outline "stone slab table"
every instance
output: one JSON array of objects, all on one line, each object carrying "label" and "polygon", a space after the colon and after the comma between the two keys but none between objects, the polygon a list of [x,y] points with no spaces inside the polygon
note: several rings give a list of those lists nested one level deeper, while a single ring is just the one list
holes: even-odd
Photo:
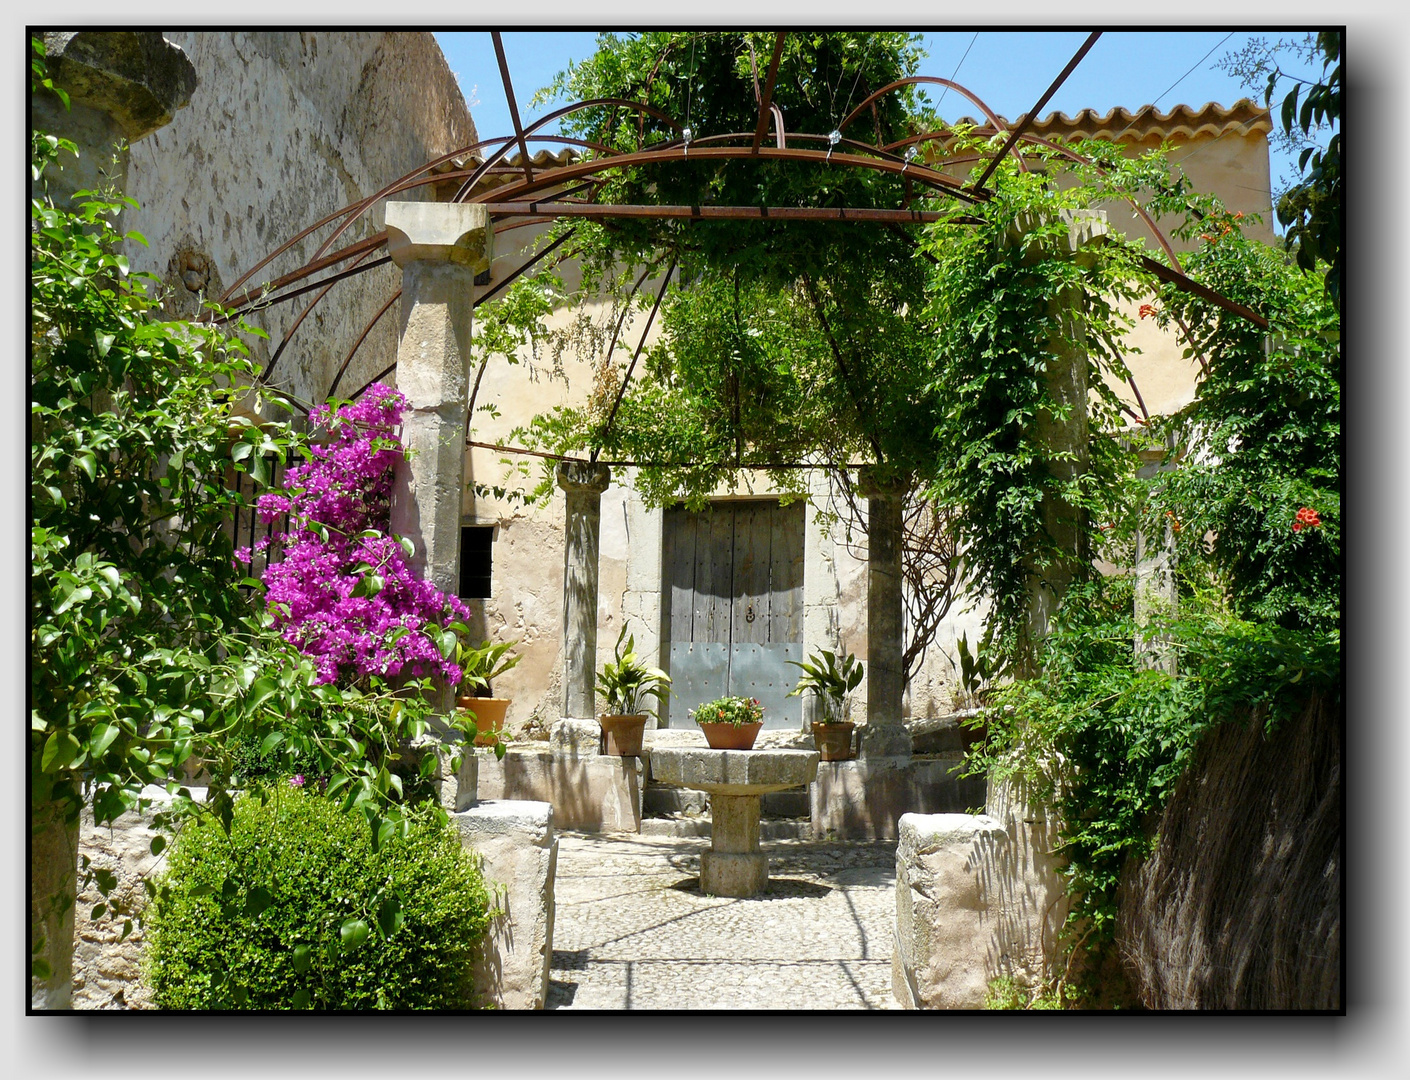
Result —
[{"label": "stone slab table", "polygon": [[768,858],[760,852],[760,804],[762,795],[812,783],[817,775],[819,755],[815,750],[719,750],[695,747],[653,748],[650,768],[655,781],[706,791],[710,798],[712,818],[712,848],[701,855],[701,889],[705,894],[732,897],[749,897],[762,892],[768,882]]}]

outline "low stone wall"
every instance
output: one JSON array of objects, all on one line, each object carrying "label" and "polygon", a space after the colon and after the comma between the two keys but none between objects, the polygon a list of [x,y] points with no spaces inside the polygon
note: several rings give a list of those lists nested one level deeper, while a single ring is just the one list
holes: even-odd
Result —
[{"label": "low stone wall", "polygon": [[645,771],[643,759],[598,755],[573,757],[553,751],[512,747],[501,761],[485,750],[479,753],[478,792],[483,799],[543,802],[551,805],[556,827],[593,832],[640,832]]},{"label": "low stone wall", "polygon": [[[72,1007],[76,1009],[151,1009],[150,991],[139,979],[145,939],[139,918],[148,898],[142,882],[156,878],[164,868],[165,856],[152,856],[150,843],[159,834],[151,828],[152,815],[171,801],[163,788],[149,787],[142,793],[154,803],[146,813],[127,812],[110,825],[96,826],[90,807],[81,816],[79,842],[79,866],[86,855],[93,870],[108,870],[116,874],[117,885],[105,899],[93,881],[79,890],[74,921]],[[90,917],[97,904],[103,903],[110,911],[96,921]],[[131,918],[132,930],[123,938],[124,922]],[[192,789],[193,798],[204,799],[203,789]],[[80,869],[79,884],[84,884]]]},{"label": "low stone wall", "polygon": [[983,777],[962,778],[963,752],[954,751],[925,757],[874,757],[841,762],[821,762],[811,793],[811,823],[814,837],[853,840],[897,839],[897,822],[903,814],[961,813],[984,802],[985,782]]}]

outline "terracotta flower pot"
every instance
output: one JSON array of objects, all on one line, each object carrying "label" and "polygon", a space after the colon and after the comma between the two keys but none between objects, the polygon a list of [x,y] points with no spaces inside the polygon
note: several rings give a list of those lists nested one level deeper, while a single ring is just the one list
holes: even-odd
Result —
[{"label": "terracotta flower pot", "polygon": [[474,746],[493,746],[498,740],[497,735],[502,729],[507,711],[512,699],[485,697],[463,696],[457,698],[457,706],[474,714],[478,733],[474,740]]},{"label": "terracotta flower pot", "polygon": [[714,749],[751,750],[758,734],[762,727],[762,721],[751,724],[735,725],[727,723],[702,723],[698,725],[704,734],[709,746]]},{"label": "terracotta flower pot", "polygon": [[855,726],[852,722],[843,721],[830,723],[812,723],[811,728],[816,748],[822,761],[844,761],[853,759],[852,739]]},{"label": "terracotta flower pot", "polygon": [[599,723],[604,734],[604,753],[611,756],[632,757],[639,757],[642,749],[644,730],[648,718],[647,714],[622,715],[618,714],[599,716]]}]

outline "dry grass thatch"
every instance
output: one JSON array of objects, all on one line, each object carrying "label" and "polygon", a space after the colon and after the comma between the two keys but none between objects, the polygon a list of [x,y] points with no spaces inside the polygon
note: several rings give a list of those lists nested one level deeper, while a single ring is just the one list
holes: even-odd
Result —
[{"label": "dry grass thatch", "polygon": [[1340,1009],[1342,1005],[1341,958],[1342,796],[1340,707],[1314,697],[1296,721],[1265,737],[1260,719],[1222,725],[1209,733],[1162,815],[1157,851],[1123,883],[1118,940],[1144,1006],[1157,1009]]}]

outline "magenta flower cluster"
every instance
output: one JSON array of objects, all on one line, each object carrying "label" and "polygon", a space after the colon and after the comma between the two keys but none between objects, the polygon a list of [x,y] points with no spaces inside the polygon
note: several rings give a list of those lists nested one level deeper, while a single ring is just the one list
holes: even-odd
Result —
[{"label": "magenta flower cluster", "polygon": [[[399,540],[389,532],[392,474],[403,452],[398,432],[406,399],[393,389],[375,383],[361,400],[332,411],[327,405],[315,409],[309,420],[329,433],[327,444],[313,446],[310,462],[287,469],[282,492],[262,495],[256,505],[262,522],[289,515],[282,561],[270,563],[263,576],[270,608],[285,639],[315,660],[321,682],[351,684],[368,675],[395,676],[404,672],[419,678],[438,673],[451,685],[460,683],[461,668],[444,658],[424,627],[469,617],[464,604],[413,573]],[[237,551],[237,558],[250,561],[251,549]]]}]

